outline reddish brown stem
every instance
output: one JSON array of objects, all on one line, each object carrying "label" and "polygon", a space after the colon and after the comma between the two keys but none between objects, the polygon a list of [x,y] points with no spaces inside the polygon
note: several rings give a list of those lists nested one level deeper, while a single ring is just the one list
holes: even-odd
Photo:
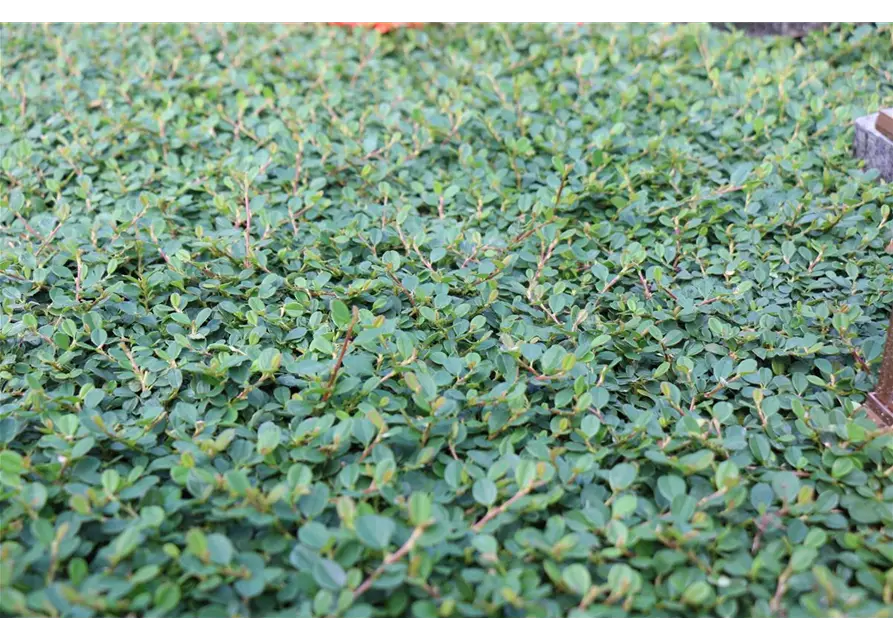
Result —
[{"label": "reddish brown stem", "polygon": [[358,317],[358,312],[355,307],[353,310],[353,316],[350,323],[347,328],[346,335],[337,359],[335,363],[328,383],[322,398],[323,403],[327,402],[332,392],[345,355],[353,337],[353,330]]},{"label": "reddish brown stem", "polygon": [[491,508],[482,518],[470,528],[475,532],[479,532],[481,528],[491,520],[505,511],[518,500],[527,495],[542,483],[534,483],[521,488],[516,494],[500,506]]},{"label": "reddish brown stem", "polygon": [[541,276],[546,264],[551,257],[559,239],[557,235],[547,248],[544,242],[541,243],[541,254],[536,273],[530,282],[526,294],[528,300],[533,301],[533,291]]},{"label": "reddish brown stem", "polygon": [[613,286],[617,284],[620,280],[627,272],[624,268],[622,271],[604,286],[600,293],[604,294],[608,292]]},{"label": "reddish brown stem", "polygon": [[410,536],[397,552],[388,555],[383,562],[353,593],[355,599],[367,591],[386,569],[389,566],[397,562],[411,551],[420,537],[424,533],[425,525],[420,525],[415,528]]},{"label": "reddish brown stem", "polygon": [[75,293],[76,301],[79,302],[81,301],[82,277],[83,268],[81,259],[80,258],[80,253],[78,252],[75,257],[76,259],[77,271],[75,279]]},{"label": "reddish brown stem", "polygon": [[638,272],[640,281],[643,287],[646,299],[652,299],[652,294],[650,290],[649,285],[646,279],[641,271]]},{"label": "reddish brown stem", "polygon": [[26,219],[17,212],[14,212],[15,217],[24,225],[28,233],[33,237],[38,240],[43,240],[43,237],[35,230],[32,227]]},{"label": "reddish brown stem", "polygon": [[252,214],[249,202],[247,185],[244,194],[244,204],[246,215],[244,238],[245,246],[245,258],[244,263],[247,268],[250,264],[250,259],[252,254],[250,242],[250,233],[252,218]]}]

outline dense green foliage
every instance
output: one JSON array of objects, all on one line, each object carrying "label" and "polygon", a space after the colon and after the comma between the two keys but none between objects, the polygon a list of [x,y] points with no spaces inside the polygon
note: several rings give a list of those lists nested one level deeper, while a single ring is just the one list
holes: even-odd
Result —
[{"label": "dense green foliage", "polygon": [[754,40],[702,26],[455,26],[381,34],[312,26],[6,26],[2,30],[0,248],[0,482],[2,611],[11,616],[168,615],[237,616],[890,615],[893,611],[893,435],[878,431],[858,407],[873,384],[892,307],[893,191],[850,157],[851,120],[893,98],[890,26],[830,29],[803,39]]}]

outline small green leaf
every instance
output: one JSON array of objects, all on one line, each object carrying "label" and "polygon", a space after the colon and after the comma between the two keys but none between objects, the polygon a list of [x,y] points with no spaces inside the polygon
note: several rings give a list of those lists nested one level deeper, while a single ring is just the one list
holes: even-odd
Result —
[{"label": "small green leaf", "polygon": [[686,473],[695,473],[703,470],[709,467],[712,463],[714,459],[714,452],[707,450],[703,450],[688,454],[679,458],[679,464]]},{"label": "small green leaf", "polygon": [[113,541],[110,545],[111,554],[110,558],[113,564],[118,564],[136,550],[143,537],[139,528],[131,526],[122,531]]},{"label": "small green leaf", "polygon": [[632,485],[636,478],[638,471],[634,465],[627,463],[621,463],[613,467],[609,473],[609,482],[612,490],[616,492],[621,491]]},{"label": "small green leaf", "polygon": [[379,412],[374,409],[370,409],[370,410],[366,412],[366,417],[375,427],[378,431],[380,433],[387,431],[387,425],[385,421]]},{"label": "small green leaf", "polygon": [[181,589],[175,582],[165,582],[156,589],[154,595],[154,604],[158,613],[161,614],[169,612],[178,605],[181,597]]},{"label": "small green leaf", "polygon": [[340,328],[344,328],[351,322],[351,313],[347,305],[339,299],[333,299],[330,304],[330,310],[333,321]]},{"label": "small green leaf", "polygon": [[21,189],[13,189],[9,194],[9,207],[12,211],[16,212],[20,212],[23,208],[25,200]]},{"label": "small green leaf", "polygon": [[838,458],[833,463],[831,471],[833,477],[839,479],[844,477],[854,470],[855,466],[850,458]]},{"label": "small green leaf", "polygon": [[340,565],[333,561],[323,557],[313,564],[312,575],[317,584],[322,588],[334,591],[341,589],[346,584],[347,578],[346,574]]},{"label": "small green leaf", "polygon": [[113,469],[109,469],[104,471],[101,477],[101,483],[107,495],[113,495],[118,488],[120,481],[120,477],[117,471]]},{"label": "small green leaf", "polygon": [[134,585],[144,584],[155,578],[160,573],[160,569],[158,565],[146,565],[141,567],[129,577],[129,582]]},{"label": "small green leaf", "polygon": [[773,474],[771,483],[774,493],[787,502],[793,501],[796,497],[800,488],[800,481],[794,472],[784,471],[786,472],[777,472]]},{"label": "small green leaf", "polygon": [[219,565],[226,566],[231,563],[234,553],[234,547],[228,538],[224,535],[220,533],[212,533],[207,536],[207,548],[210,561]]},{"label": "small green leaf", "polygon": [[633,495],[628,494],[620,497],[612,504],[612,518],[617,519],[622,519],[634,513],[637,507],[638,499]]},{"label": "small green leaf", "polygon": [[745,359],[738,364],[736,371],[736,375],[740,377],[752,374],[756,372],[758,367],[756,360],[752,359]]},{"label": "small green leaf", "polygon": [[494,482],[488,478],[484,477],[476,480],[472,488],[472,493],[475,500],[480,504],[486,506],[491,506],[495,503],[497,496],[497,488]]},{"label": "small green leaf", "polygon": [[355,532],[360,541],[365,545],[373,549],[382,550],[388,546],[391,538],[395,531],[395,523],[389,518],[377,515],[365,515],[357,518],[355,522]]},{"label": "small green leaf", "polygon": [[74,460],[80,459],[90,452],[95,445],[95,439],[91,436],[78,440],[71,450],[71,458]]},{"label": "small green leaf", "polygon": [[583,564],[571,564],[562,571],[562,579],[567,586],[576,594],[582,596],[588,592],[591,586],[592,582],[589,572]]},{"label": "small green leaf", "polygon": [[531,460],[519,460],[515,470],[515,481],[519,488],[525,488],[533,484],[536,478],[536,464]]},{"label": "small green leaf", "polygon": [[24,472],[24,460],[18,453],[8,450],[0,451],[0,471],[18,476]]},{"label": "small green leaf", "polygon": [[414,492],[410,498],[409,505],[410,521],[417,526],[427,523],[431,519],[433,506],[433,502],[430,494],[421,492]]},{"label": "small green leaf", "polygon": [[682,594],[682,601],[693,606],[699,606],[704,605],[712,601],[714,597],[714,590],[706,581],[698,581],[689,585]]},{"label": "small green leaf", "polygon": [[260,355],[255,362],[254,365],[257,371],[266,374],[272,374],[277,372],[280,367],[282,357],[280,352],[274,348],[270,348],[262,351]]},{"label": "small green leaf", "polygon": [[718,465],[715,476],[715,486],[719,489],[730,489],[738,484],[740,476],[740,471],[737,465],[732,460],[725,460]]},{"label": "small green leaf", "polygon": [[224,477],[227,486],[230,491],[235,494],[241,496],[245,495],[251,487],[251,485],[244,470],[234,470],[227,471]]},{"label": "small green leaf", "polygon": [[798,573],[808,570],[818,556],[818,550],[807,547],[800,547],[795,549],[791,556],[790,565],[793,571]]},{"label": "small green leaf", "polygon": [[257,448],[258,452],[262,455],[267,455],[273,452],[279,444],[281,439],[281,429],[276,425],[270,422],[266,422],[260,426],[258,431]]},{"label": "small green leaf", "polygon": [[193,528],[188,531],[186,535],[187,550],[194,555],[201,559],[205,557],[208,552],[208,543],[206,535],[199,528]]}]

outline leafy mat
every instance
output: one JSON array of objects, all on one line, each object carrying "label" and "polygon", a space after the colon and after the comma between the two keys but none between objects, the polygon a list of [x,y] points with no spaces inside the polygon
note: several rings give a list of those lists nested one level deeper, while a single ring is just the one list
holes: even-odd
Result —
[{"label": "leafy mat", "polygon": [[877,616],[893,614],[893,435],[878,431],[858,407],[874,384],[893,298],[893,191],[851,158],[852,119],[893,99],[890,26],[835,27],[803,39],[751,39],[705,26],[452,26],[382,34],[318,26],[2,26],[0,405],[0,607],[9,616],[623,616]]}]

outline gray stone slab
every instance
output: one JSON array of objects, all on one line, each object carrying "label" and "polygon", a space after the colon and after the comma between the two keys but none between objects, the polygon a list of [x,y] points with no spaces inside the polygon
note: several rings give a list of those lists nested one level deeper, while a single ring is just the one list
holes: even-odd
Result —
[{"label": "gray stone slab", "polygon": [[889,182],[893,182],[893,141],[882,134],[875,125],[879,114],[875,113],[861,117],[855,121],[855,132],[853,150],[854,155],[865,160],[866,167],[876,169],[880,172],[881,178]]}]

